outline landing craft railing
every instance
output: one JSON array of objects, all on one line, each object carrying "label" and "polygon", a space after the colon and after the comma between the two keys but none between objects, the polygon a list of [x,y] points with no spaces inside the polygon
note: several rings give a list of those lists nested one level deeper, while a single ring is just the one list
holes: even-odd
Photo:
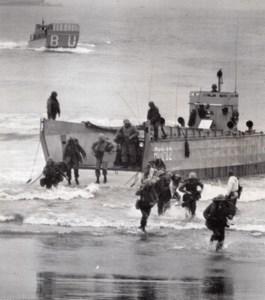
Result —
[{"label": "landing craft railing", "polygon": [[[226,137],[236,137],[248,135],[252,135],[263,134],[263,132],[258,132],[252,131],[250,132],[246,131],[246,132],[238,130],[213,130],[193,128],[176,127],[166,126],[164,130],[167,136],[166,138],[162,138],[162,136],[159,136],[159,140],[175,139],[192,138],[205,138]],[[151,136],[153,136],[153,130],[154,129],[150,128],[151,132]]]}]

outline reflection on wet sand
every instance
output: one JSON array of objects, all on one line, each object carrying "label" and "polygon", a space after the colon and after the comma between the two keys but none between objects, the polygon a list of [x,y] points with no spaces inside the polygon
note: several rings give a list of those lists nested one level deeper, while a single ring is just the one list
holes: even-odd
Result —
[{"label": "reflection on wet sand", "polygon": [[234,286],[233,279],[226,267],[224,267],[223,262],[225,258],[221,255],[214,255],[208,257],[207,262],[205,266],[205,271],[206,275],[203,279],[203,286],[202,290],[204,295],[204,299],[229,299],[233,299],[234,293]]},{"label": "reflection on wet sand", "polygon": [[131,278],[120,276],[111,276],[98,274],[92,277],[79,275],[71,275],[69,274],[65,275],[49,272],[42,272],[37,275],[37,295],[39,300],[68,299],[86,299],[91,298],[96,299],[126,299],[139,299],[143,300],[160,299],[156,294],[157,290],[157,284],[153,281],[149,282],[147,278],[143,280],[135,278]]},{"label": "reflection on wet sand", "polygon": [[179,279],[175,278],[167,279],[169,278],[150,277],[142,276],[138,277],[118,275],[113,275],[97,274],[93,276],[66,274],[62,274],[50,272],[42,272],[37,274],[37,295],[39,300],[68,299],[136,299],[140,300],[171,299],[229,299],[233,297],[233,281],[229,278],[222,276],[207,276],[201,280],[192,277]]}]

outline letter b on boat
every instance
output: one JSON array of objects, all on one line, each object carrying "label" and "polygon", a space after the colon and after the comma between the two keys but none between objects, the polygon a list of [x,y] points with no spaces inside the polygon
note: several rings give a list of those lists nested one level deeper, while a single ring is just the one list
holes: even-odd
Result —
[{"label": "letter b on boat", "polygon": [[50,46],[53,47],[58,47],[59,43],[59,36],[57,35],[51,35],[50,42]]}]

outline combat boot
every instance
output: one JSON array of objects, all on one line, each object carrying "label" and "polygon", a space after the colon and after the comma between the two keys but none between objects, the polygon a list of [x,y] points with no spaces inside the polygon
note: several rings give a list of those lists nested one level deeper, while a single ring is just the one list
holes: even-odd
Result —
[{"label": "combat boot", "polygon": [[218,241],[216,245],[216,252],[218,252],[221,248],[222,250],[223,245],[223,241]]},{"label": "combat boot", "polygon": [[78,181],[79,175],[78,169],[74,169],[74,172],[76,185],[79,185],[79,179]]},{"label": "combat boot", "polygon": [[103,170],[104,182],[105,183],[107,183],[107,170]]},{"label": "combat boot", "polygon": [[101,182],[99,181],[100,175],[100,171],[101,170],[97,169],[95,171],[96,178],[96,182],[94,183],[98,184]]}]

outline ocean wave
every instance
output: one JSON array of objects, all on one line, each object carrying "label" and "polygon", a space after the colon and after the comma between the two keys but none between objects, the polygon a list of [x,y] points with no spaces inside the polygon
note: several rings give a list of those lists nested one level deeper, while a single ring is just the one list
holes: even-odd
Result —
[{"label": "ocean wave", "polygon": [[[100,230],[104,232],[110,229],[120,235],[127,234],[133,235],[138,234],[138,221],[132,220],[108,220],[108,219],[95,216],[81,216],[76,213],[58,214],[60,213],[47,213],[46,215],[39,213],[24,218],[23,223],[29,225],[42,225],[58,227],[64,227],[71,228],[75,233],[82,229]],[[153,222],[149,221],[147,228],[148,232],[158,235],[167,235],[176,234],[180,231],[184,231],[193,230],[197,231],[204,230],[208,230],[206,227],[204,222],[195,222],[182,220],[177,222]],[[230,227],[227,231],[247,232],[252,236],[258,238],[265,234],[265,224],[237,224]],[[20,220],[23,220],[23,216],[18,217],[5,217],[5,222]],[[56,233],[56,228],[53,229]]]},{"label": "ocean wave", "polygon": [[83,47],[89,47],[94,48],[97,46],[94,44],[86,43],[82,42],[84,43],[78,43],[78,46]]},{"label": "ocean wave", "polygon": [[[46,117],[45,111],[42,115],[36,113],[28,114],[11,113],[13,114],[1,113],[0,116],[0,135],[1,139],[5,140],[20,138],[24,138],[39,134],[40,128],[40,120]],[[105,119],[89,118],[89,121],[97,125],[102,126],[111,126],[118,127],[122,122],[122,120],[114,119],[113,120]],[[67,121],[80,123],[87,120],[87,116],[80,117],[76,118],[69,118],[66,114],[59,119],[62,121]]]},{"label": "ocean wave", "polygon": [[79,47],[79,46],[75,48],[47,48],[43,47],[37,48],[28,48],[31,50],[41,52],[47,52],[64,53],[69,53],[84,54],[88,54],[95,51],[93,50],[95,49],[91,49],[86,47]]},{"label": "ocean wave", "polygon": [[8,222],[22,223],[24,218],[23,217],[21,214],[16,214],[12,215],[2,216],[0,214],[0,222],[1,222],[10,223]]},{"label": "ocean wave", "polygon": [[41,116],[38,114],[22,114],[16,113],[10,114],[6,114],[2,113],[4,114],[0,114],[0,132],[2,139],[6,137],[6,139],[11,139],[13,134],[13,138],[29,136],[30,137],[39,133],[40,127],[40,122]]},{"label": "ocean wave", "polygon": [[65,200],[67,201],[75,199],[82,198],[86,199],[93,198],[98,188],[95,184],[90,184],[84,189],[68,187],[69,186],[59,186],[58,188],[48,189],[48,190],[40,187],[36,188],[30,188],[27,190],[21,188],[21,189],[16,188],[16,190],[8,189],[4,189],[0,190],[0,199],[6,201],[11,201],[34,200]]},{"label": "ocean wave", "polygon": [[27,48],[27,43],[23,42],[19,42],[7,41],[0,41],[0,49],[19,49],[23,50]]},{"label": "ocean wave", "polygon": [[50,52],[69,53],[84,54],[88,54],[95,51],[96,44],[83,43],[79,43],[77,47],[75,48],[53,48],[55,49],[49,48],[49,49],[45,47],[33,48],[29,48],[27,42],[23,42],[5,41],[0,41],[0,49],[7,50],[14,50],[12,49],[19,50],[28,50],[40,52]]}]

